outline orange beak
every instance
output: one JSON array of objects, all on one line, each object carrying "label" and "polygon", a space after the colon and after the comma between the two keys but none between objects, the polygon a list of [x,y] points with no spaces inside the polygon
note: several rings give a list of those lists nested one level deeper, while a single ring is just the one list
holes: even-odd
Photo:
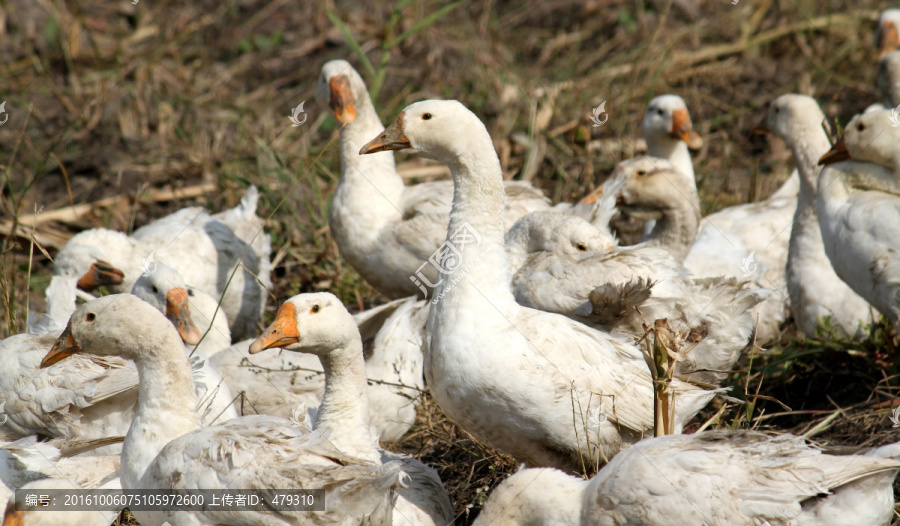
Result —
[{"label": "orange beak", "polygon": [[279,309],[273,322],[251,345],[249,349],[250,354],[255,354],[267,349],[274,348],[283,348],[296,343],[300,342],[300,335],[297,329],[296,306],[290,302],[286,302]]},{"label": "orange beak", "polygon": [[166,295],[166,317],[173,323],[182,339],[186,344],[195,345],[199,343],[202,337],[200,332],[193,322],[190,312],[188,300],[188,294],[185,288],[176,288],[169,291]]},{"label": "orange beak", "polygon": [[691,120],[687,110],[683,108],[679,108],[672,112],[672,128],[670,131],[670,136],[683,140],[690,148],[695,150],[700,149],[703,145],[703,140],[692,128]]},{"label": "orange beak", "polygon": [[877,45],[879,52],[879,60],[887,54],[900,48],[900,34],[898,34],[898,29],[896,25],[893,21],[886,21],[881,26],[878,33],[879,39]]},{"label": "orange beak", "polygon": [[603,193],[603,187],[600,187],[587,195],[580,200],[578,204],[583,205],[595,204],[600,197]]},{"label": "orange beak", "polygon": [[77,285],[81,289],[89,292],[101,286],[116,286],[122,284],[124,277],[124,273],[107,262],[98,260],[93,263],[88,271],[78,280]]},{"label": "orange beak", "polygon": [[332,78],[329,83],[330,87],[330,107],[334,111],[336,119],[339,123],[344,124],[352,122],[355,118],[355,98],[350,87],[349,78],[345,75],[339,75]]},{"label": "orange beak", "polygon": [[2,526],[25,526],[24,517],[24,511],[22,510],[15,509],[14,504],[10,503],[7,508],[3,518]]},{"label": "orange beak", "polygon": [[823,165],[830,164],[851,159],[851,157],[845,146],[844,136],[842,135],[829,151],[824,154],[819,160],[818,164]]},{"label": "orange beak", "polygon": [[405,115],[401,112],[393,123],[385,129],[383,133],[365,145],[360,150],[360,155],[390,150],[400,150],[412,147],[404,132],[404,128],[403,124]]},{"label": "orange beak", "polygon": [[767,117],[764,117],[760,123],[759,123],[751,129],[751,133],[759,135],[765,135],[769,133],[769,130],[767,124]]},{"label": "orange beak", "polygon": [[70,327],[67,326],[46,356],[43,359],[39,368],[46,368],[74,354],[82,352],[71,333]]}]

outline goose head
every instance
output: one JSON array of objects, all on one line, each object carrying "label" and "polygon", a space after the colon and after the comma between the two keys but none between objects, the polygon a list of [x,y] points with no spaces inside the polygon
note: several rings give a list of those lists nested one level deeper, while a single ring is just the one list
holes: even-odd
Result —
[{"label": "goose head", "polygon": [[893,170],[896,174],[900,170],[900,127],[894,126],[896,117],[891,110],[878,110],[855,116],[846,127],[842,135],[830,150],[820,158],[819,164],[828,164],[846,160],[874,163]]},{"label": "goose head", "polygon": [[357,100],[368,98],[365,82],[356,70],[346,60],[334,60],[323,64],[316,88],[316,99],[321,103],[328,106],[334,113],[336,120],[341,124],[347,124],[353,122],[356,117]]},{"label": "goose head", "polygon": [[166,346],[177,346],[183,349],[180,338],[175,328],[158,310],[132,294],[117,294],[102,297],[85,303],[77,308],[71,317],[66,328],[41,363],[41,368],[48,367],[73,354],[84,352],[100,356],[117,356],[137,362],[142,360],[152,346],[146,344],[150,341]]},{"label": "goose head", "polygon": [[[391,124],[381,134],[361,148],[360,155],[389,150],[405,150],[447,164],[453,165],[477,152],[479,144],[492,144],[483,122],[460,102],[453,100],[428,100],[415,103],[405,108]],[[496,155],[492,148],[490,153]]]},{"label": "goose head", "polygon": [[900,9],[887,9],[881,13],[878,23],[878,27],[875,34],[875,46],[879,53],[879,57],[883,57],[887,53],[900,49]]},{"label": "goose head", "polygon": [[766,116],[759,125],[754,128],[754,132],[761,133],[770,133],[784,141],[789,147],[793,147],[796,140],[803,136],[806,131],[813,128],[820,128],[825,117],[814,98],[795,94],[786,94],[775,99],[770,106]]},{"label": "goose head", "polygon": [[543,251],[569,255],[587,252],[610,250],[615,246],[615,239],[580,217],[560,213],[553,210],[531,212],[518,220],[506,234],[505,245],[508,253],[520,255]]},{"label": "goose head", "polygon": [[895,108],[900,106],[900,50],[886,53],[881,60],[877,77],[877,83],[880,93],[884,100],[884,105],[889,108]]},{"label": "goose head", "polygon": [[56,275],[78,276],[78,287],[89,292],[101,286],[118,286],[122,284],[125,274],[119,269],[126,268],[125,263],[133,259],[134,247],[123,233],[105,229],[91,229],[74,235],[59,252],[54,263]]},{"label": "goose head", "polygon": [[663,143],[675,141],[682,141],[692,149],[700,149],[703,144],[702,138],[693,130],[691,119],[684,101],[680,96],[668,94],[655,97],[651,100],[642,122],[642,133],[648,144],[655,143]]},{"label": "goose head", "polygon": [[323,292],[302,294],[292,297],[278,309],[274,322],[250,345],[249,352],[255,354],[270,348],[283,348],[291,351],[304,352],[317,355],[321,358],[338,349],[348,349],[352,343],[360,341],[360,335],[355,321],[338,298],[332,294]]},{"label": "goose head", "polygon": [[689,200],[697,194],[692,183],[667,160],[648,157],[640,157],[622,162],[616,167],[613,177],[624,179],[624,183],[617,197],[617,206],[631,216],[645,221],[660,219],[665,209],[678,208],[681,200],[685,199]]},{"label": "goose head", "polygon": [[181,274],[166,265],[158,264],[151,273],[145,273],[135,282],[132,293],[165,314],[174,326],[185,343],[191,345],[196,345],[200,342],[202,335],[194,323],[191,314],[189,304],[189,296],[193,293],[187,286]]}]

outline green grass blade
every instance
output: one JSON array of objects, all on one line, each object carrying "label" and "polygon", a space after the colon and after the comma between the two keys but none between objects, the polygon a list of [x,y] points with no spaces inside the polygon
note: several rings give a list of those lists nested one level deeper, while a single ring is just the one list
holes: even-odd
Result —
[{"label": "green grass blade", "polygon": [[358,56],[362,64],[368,73],[373,77],[376,75],[376,70],[347,25],[334,13],[330,10],[326,10],[326,15],[332,23],[340,32],[353,52]]},{"label": "green grass blade", "polygon": [[392,47],[397,45],[408,37],[431,25],[439,19],[466,1],[464,0],[459,0],[445,6],[419,21],[409,29],[391,41],[390,46]]}]

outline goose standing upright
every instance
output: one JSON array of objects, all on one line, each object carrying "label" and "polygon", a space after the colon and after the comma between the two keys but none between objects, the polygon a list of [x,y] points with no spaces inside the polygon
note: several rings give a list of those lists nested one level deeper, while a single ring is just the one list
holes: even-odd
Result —
[{"label": "goose standing upright", "polygon": [[900,127],[892,126],[891,110],[877,110],[854,117],[846,127],[841,138],[819,161],[824,166],[819,175],[818,184],[820,195],[817,202],[820,226],[825,250],[837,275],[857,293],[888,318],[896,329],[900,326],[900,203]]},{"label": "goose standing upright", "polygon": [[[453,243],[458,265],[436,292],[428,317],[425,375],[434,398],[446,415],[480,440],[531,465],[553,466],[572,471],[590,470],[604,459],[610,459],[624,443],[633,443],[651,429],[653,420],[651,379],[647,367],[635,346],[562,316],[518,306],[510,290],[509,260],[504,248],[503,210],[505,203],[500,164],[486,128],[476,116],[457,101],[425,101],[408,106],[386,130],[362,148],[361,153],[407,149],[449,165],[454,184],[454,196],[446,242]],[[679,428],[716,394],[675,379],[675,419]]]},{"label": "goose standing upright", "polygon": [[[297,427],[292,421],[278,417],[250,416],[237,418],[220,425],[201,429],[193,407],[196,403],[190,364],[176,329],[159,311],[131,294],[110,295],[85,303],[75,311],[66,329],[40,364],[45,368],[80,352],[126,357],[136,363],[140,378],[140,400],[123,445],[121,476],[124,489],[324,488],[326,511],[320,518],[342,524],[390,524],[404,524],[402,515],[417,518],[435,513],[433,524],[446,524],[448,509],[439,507],[423,511],[419,506],[437,501],[450,506],[445,494],[403,497],[401,486],[409,477],[426,479],[409,487],[443,490],[435,473],[411,458],[394,457],[385,462],[369,427],[360,340],[352,319],[334,295],[323,293],[295,297],[281,308],[274,324],[251,348],[251,353],[277,346],[319,355],[328,374],[325,398],[317,414],[315,432]],[[166,510],[134,512],[144,526],[161,526],[166,520],[176,524],[293,524],[310,518],[307,511]]]},{"label": "goose standing upright", "polygon": [[[439,181],[407,186],[396,171],[392,152],[360,157],[359,149],[367,141],[384,130],[361,77],[350,64],[342,60],[334,60],[323,65],[316,92],[317,99],[331,108],[340,124],[341,177],[332,201],[329,225],[342,256],[362,277],[380,292],[391,298],[418,295],[425,290],[430,297],[433,284],[438,283],[439,270],[430,259],[441,246],[444,240],[453,192],[452,181]],[[550,208],[548,202],[541,192],[526,182],[506,181],[504,185],[507,225],[511,226],[517,218],[531,211]]]},{"label": "goose standing upright", "polygon": [[674,524],[725,524],[737,526],[756,526],[762,524],[788,524],[800,526],[830,526],[887,525],[893,516],[893,481],[900,467],[894,455],[897,446],[892,444],[863,455],[830,455],[806,444],[802,438],[785,435],[773,438],[757,432],[720,430],[688,435],[646,439],[621,453],[589,481],[547,468],[521,470],[503,482],[490,494],[474,524],[478,526],[525,526],[537,524],[564,526],[663,526]]},{"label": "goose standing upright", "polygon": [[851,337],[860,338],[867,337],[861,324],[873,322],[871,306],[839,278],[825,252],[816,205],[818,172],[817,160],[830,149],[830,143],[822,125],[825,117],[815,100],[807,96],[788,94],[779,97],[773,102],[758,129],[770,133],[783,140],[791,150],[795,164],[800,175],[800,191],[791,234],[786,273],[791,308],[798,328],[808,337],[814,337],[821,320],[825,319]]}]

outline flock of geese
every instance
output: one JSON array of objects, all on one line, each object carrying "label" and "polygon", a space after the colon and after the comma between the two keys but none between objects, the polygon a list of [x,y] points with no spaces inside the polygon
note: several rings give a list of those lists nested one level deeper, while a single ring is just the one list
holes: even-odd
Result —
[{"label": "flock of geese", "polygon": [[[1,498],[9,500],[3,525],[110,525],[117,513],[28,511],[10,495],[15,488],[231,489],[324,489],[326,511],[134,511],[142,525],[451,524],[456,515],[437,472],[413,458],[384,450],[378,441],[399,439],[415,421],[417,400],[426,385],[444,414],[474,437],[527,465],[492,491],[476,521],[480,525],[645,525],[649,524],[886,525],[893,516],[893,481],[900,468],[900,443],[846,455],[811,446],[799,437],[725,430],[680,434],[682,427],[724,389],[720,385],[752,341],[772,341],[790,313],[800,331],[811,337],[825,320],[857,339],[880,313],[900,328],[900,98],[900,10],[887,10],[880,18],[876,44],[882,53],[878,82],[885,100],[853,118],[833,145],[823,125],[825,118],[814,98],[790,94],[775,98],[759,128],[787,143],[797,170],[770,199],[701,216],[690,150],[702,145],[683,100],[674,94],[653,98],[642,123],[649,155],[621,162],[603,187],[576,204],[552,204],[530,183],[504,180],[491,137],[478,117],[458,101],[428,100],[409,105],[384,129],[360,76],[345,60],[324,64],[315,94],[340,123],[341,177],[331,205],[330,229],[344,259],[391,302],[353,316],[331,293],[304,293],[286,300],[261,336],[256,331],[270,293],[271,247],[256,211],[258,193],[252,186],[237,207],[217,215],[189,207],[133,231],[89,230],[75,235],[57,255],[45,313],[30,317],[28,331],[0,342]],[[666,320],[679,352],[670,384],[674,434],[655,437],[654,380],[640,345],[649,321]],[[407,186],[397,173],[392,152],[400,149],[448,165],[453,179]],[[643,243],[620,247],[608,224],[618,211],[647,222]],[[113,293],[94,298],[98,286]]]}]

